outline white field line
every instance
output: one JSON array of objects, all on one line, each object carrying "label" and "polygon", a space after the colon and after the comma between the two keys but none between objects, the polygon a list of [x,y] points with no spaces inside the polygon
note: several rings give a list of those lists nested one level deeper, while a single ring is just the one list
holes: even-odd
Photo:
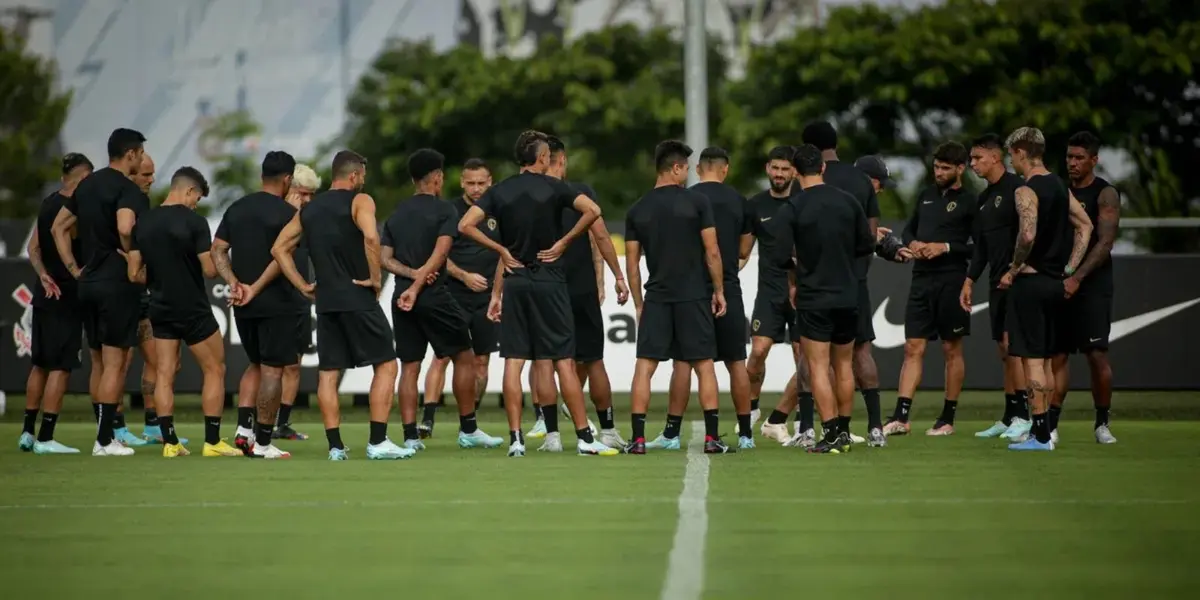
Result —
[{"label": "white field line", "polygon": [[710,461],[704,451],[704,425],[702,421],[693,421],[692,434],[687,449],[687,460],[682,490],[678,498],[678,520],[672,548],[669,555],[667,572],[660,597],[664,600],[695,600],[701,597],[704,585],[704,575],[706,540],[708,525],[707,502],[708,498]]}]

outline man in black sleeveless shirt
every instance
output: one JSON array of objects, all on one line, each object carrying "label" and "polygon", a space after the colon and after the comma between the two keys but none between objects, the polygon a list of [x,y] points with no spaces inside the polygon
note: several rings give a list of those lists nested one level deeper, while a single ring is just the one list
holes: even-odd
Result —
[{"label": "man in black sleeveless shirt", "polygon": [[1029,388],[1032,418],[1032,436],[1009,446],[1012,450],[1050,451],[1054,449],[1047,415],[1050,399],[1054,393],[1054,380],[1050,358],[1059,353],[1060,337],[1057,331],[1064,319],[1064,278],[1074,272],[1082,259],[1092,227],[1083,207],[1071,196],[1063,181],[1045,168],[1042,158],[1046,149],[1042,131],[1032,127],[1022,127],[1013,132],[1005,142],[1014,168],[1027,182],[1014,192],[1018,218],[1018,233],[1011,266],[1001,277],[998,288],[1010,288],[1010,305],[1006,325],[1010,340],[1009,353],[1022,359]]},{"label": "man in black sleeveless shirt", "polygon": [[[70,372],[80,366],[82,324],[76,282],[67,270],[54,244],[51,227],[65,200],[72,196],[79,183],[93,171],[93,164],[83,154],[69,153],[62,159],[62,187],[43,200],[28,247],[30,263],[38,277],[32,296],[32,367],[27,379],[24,424],[18,447],[23,451],[39,454],[74,454],[80,451],[54,441],[53,436]],[[41,428],[35,439],[35,427],[39,411],[43,414]],[[76,252],[80,252],[77,236],[72,242]]]},{"label": "man in black sleeveless shirt", "polygon": [[1056,431],[1058,418],[1069,386],[1067,353],[1078,351],[1085,355],[1090,369],[1092,394],[1095,411],[1094,434],[1098,443],[1111,444],[1117,441],[1109,429],[1109,413],[1111,402],[1112,371],[1108,356],[1108,344],[1111,327],[1114,284],[1111,251],[1118,233],[1120,214],[1120,199],[1116,188],[1094,173],[1098,160],[1100,141],[1094,134],[1085,131],[1074,134],[1067,142],[1067,162],[1071,192],[1083,205],[1095,229],[1083,262],[1064,282],[1068,295],[1069,340],[1061,348],[1065,353],[1054,357],[1055,395],[1051,402],[1049,417],[1051,430]]},{"label": "man in black sleeveless shirt", "polygon": [[[367,452],[368,459],[388,460],[412,457],[416,451],[396,445],[387,438],[387,425],[397,373],[396,354],[391,330],[378,299],[382,289],[380,236],[375,215],[375,202],[371,196],[361,192],[366,178],[366,158],[344,149],[335,155],[332,167],[333,179],[330,190],[315,197],[284,228],[271,251],[285,276],[304,296],[314,296],[316,301],[319,363],[318,398],[325,426],[330,460],[347,460],[347,452],[340,435],[340,411],[338,405],[338,387],[342,370],[370,366],[374,371],[369,394],[370,414],[370,437]],[[302,234],[307,242],[316,282],[308,283],[297,270],[293,254]]]}]

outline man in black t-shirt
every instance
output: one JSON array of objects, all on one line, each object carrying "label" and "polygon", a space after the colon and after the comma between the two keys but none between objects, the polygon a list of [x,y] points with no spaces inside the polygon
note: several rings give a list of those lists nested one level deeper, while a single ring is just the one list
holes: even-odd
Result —
[{"label": "man in black t-shirt", "polygon": [[[612,455],[618,452],[595,440],[588,427],[581,386],[574,365],[574,333],[569,294],[561,258],[571,242],[591,228],[599,244],[611,247],[611,240],[600,216],[600,209],[589,197],[576,193],[561,181],[546,176],[550,155],[547,135],[530,130],[519,135],[514,152],[521,172],[490,188],[477,205],[471,207],[458,224],[460,232],[500,255],[488,315],[500,321],[500,351],[505,360],[504,395],[510,430],[509,456],[518,457],[526,454],[520,421],[522,407],[519,375],[526,361],[532,360],[542,404],[553,404],[556,393],[553,376],[557,373],[564,401],[569,405],[578,436],[577,453],[588,455]],[[562,210],[572,206],[583,215],[572,230],[562,235]],[[501,234],[499,243],[485,235],[478,226],[489,218],[496,219]]]},{"label": "man in black t-shirt", "polygon": [[[659,143],[655,151],[656,187],[636,202],[626,214],[626,267],[638,317],[637,358],[631,392],[632,416],[632,438],[625,451],[630,454],[646,454],[647,446],[644,430],[650,398],[650,381],[660,362],[670,360],[688,363],[699,378],[699,395],[705,422],[705,453],[718,454],[736,451],[720,440],[717,384],[713,360],[718,352],[714,319],[725,316],[727,307],[724,292],[724,273],[712,205],[707,196],[684,188],[689,169],[688,162],[692,149],[682,142],[671,140]],[[640,261],[644,250],[649,274],[643,303]],[[673,449],[679,447],[677,437]]]},{"label": "man in black t-shirt", "polygon": [[[369,394],[370,416],[369,444],[366,452],[368,459],[382,460],[401,459],[413,456],[415,451],[398,446],[387,438],[387,426],[397,374],[396,356],[392,332],[379,302],[382,287],[380,237],[375,215],[375,202],[371,196],[361,192],[366,176],[366,158],[345,149],[335,155],[332,166],[333,180],[330,190],[316,196],[286,225],[270,250],[286,278],[306,297],[316,297],[319,372],[318,379],[318,399],[325,425],[330,460],[347,460],[347,451],[340,434],[340,410],[338,406],[338,385],[344,369],[372,366],[373,376]],[[317,282],[309,283],[297,268],[294,253],[304,235]]]},{"label": "man in black t-shirt", "polygon": [[851,449],[850,427],[854,390],[853,356],[855,342],[859,332],[859,263],[863,256],[869,257],[877,244],[864,210],[849,194],[824,182],[821,175],[827,170],[821,149],[810,143],[797,148],[793,159],[802,191],[778,213],[777,231],[779,239],[772,255],[766,258],[781,267],[795,264],[797,325],[801,338],[804,358],[808,363],[812,387],[824,430],[823,438],[808,449],[814,453],[843,453]]},{"label": "man in black t-shirt", "polygon": [[[90,323],[89,347],[97,346],[101,374],[93,398],[99,426],[92,456],[129,456],[134,451],[114,438],[114,424],[129,362],[129,349],[136,346],[141,288],[128,280],[124,253],[130,249],[132,226],[138,213],[144,211],[149,200],[129,178],[142,162],[145,138],[140,132],[124,128],[113,131],[108,141],[109,166],[95,172],[79,184],[74,195],[63,203],[51,229],[56,247],[67,271],[79,281],[78,291],[85,323]],[[82,257],[75,257],[70,231],[77,226]],[[85,259],[83,266],[76,262],[77,258]]]},{"label": "man in black t-shirt", "polygon": [[475,362],[467,314],[450,295],[442,269],[457,232],[458,214],[452,206],[439,200],[443,185],[443,155],[431,149],[421,149],[412,154],[408,161],[408,170],[418,194],[399,204],[384,226],[382,236],[382,267],[396,276],[391,311],[396,353],[401,363],[401,370],[398,394],[404,433],[404,447],[415,451],[426,449],[419,436],[416,420],[420,369],[428,348],[432,346],[435,356],[452,360],[454,364],[453,389],[459,412],[460,426],[458,444],[460,448],[494,448],[502,445],[502,438],[489,436],[478,428],[476,421],[476,391]]},{"label": "man in black t-shirt", "polygon": [[[476,361],[474,371],[477,406],[487,389],[491,354],[498,348],[498,325],[486,317],[492,282],[498,258],[496,253],[463,236],[455,236],[446,263],[446,271],[450,278],[446,285],[455,302],[467,313],[473,350]],[[457,212],[456,222],[464,216],[469,208],[477,203],[492,184],[490,168],[482,159],[471,158],[464,165],[459,179],[464,195],[449,202]],[[424,414],[418,427],[420,438],[432,436],[436,413],[445,385],[445,377],[450,358],[434,358],[426,373]],[[489,219],[482,230],[493,241],[499,241],[498,225],[494,219]]]},{"label": "man in black t-shirt", "polygon": [[972,250],[971,242],[978,198],[962,186],[962,177],[968,157],[967,148],[956,142],[946,142],[935,149],[933,160],[934,185],[920,192],[901,239],[915,258],[905,317],[905,356],[900,375],[896,408],[883,430],[886,435],[905,435],[912,429],[909,420],[911,405],[922,374],[925,349],[929,340],[940,340],[946,367],[945,398],[942,412],[926,435],[945,436],[953,434],[956,409],[964,378],[963,338],[970,334],[970,312],[963,310],[959,298]]},{"label": "man in black t-shirt", "polygon": [[[53,242],[52,225],[67,198],[72,196],[79,182],[92,173],[93,165],[83,154],[69,153],[62,158],[62,187],[42,201],[28,249],[30,263],[38,277],[34,287],[32,302],[32,366],[27,379],[24,421],[19,443],[20,450],[40,454],[74,454],[80,451],[53,440],[54,432],[71,371],[80,366],[82,323],[80,314],[76,282],[66,268]],[[39,410],[42,414],[42,426],[35,439],[34,432]],[[79,253],[78,237],[73,240],[74,250]]]},{"label": "man in black t-shirt", "polygon": [[224,340],[209,303],[204,277],[214,277],[216,272],[210,252],[212,240],[207,220],[193,211],[209,190],[205,179],[195,168],[183,167],[172,176],[170,193],[162,205],[143,214],[135,227],[131,251],[128,256],[127,275],[130,281],[148,285],[151,295],[149,314],[158,354],[158,368],[155,401],[163,437],[163,457],[172,458],[190,454],[178,439],[173,420],[175,374],[181,344],[188,347],[200,368],[203,379],[201,395],[204,418],[203,457],[240,456],[241,452],[221,439],[220,428],[224,399],[225,380]]},{"label": "man in black t-shirt", "polygon": [[287,458],[291,455],[275,447],[271,441],[282,396],[284,369],[298,364],[299,360],[296,344],[296,332],[309,318],[309,304],[299,291],[281,277],[279,265],[271,256],[271,244],[298,212],[285,199],[291,190],[296,164],[295,159],[285,151],[267,152],[261,166],[262,189],[236,201],[225,211],[212,243],[212,258],[218,273],[228,286],[233,299],[236,324],[248,361],[239,386],[238,423],[234,445],[247,456],[272,459]]},{"label": "man in black t-shirt", "polygon": [[1030,426],[1024,370],[1020,359],[1009,355],[1005,322],[1008,310],[1008,290],[998,288],[999,280],[1011,263],[1017,234],[1016,189],[1024,185],[1024,179],[1006,170],[1003,155],[1003,140],[994,134],[988,134],[975,140],[971,149],[971,169],[989,185],[978,196],[978,211],[974,221],[974,251],[966,278],[960,292],[960,306],[965,313],[972,310],[973,285],[983,276],[985,265],[989,271],[988,309],[992,338],[997,344],[1004,371],[1005,408],[1002,418],[987,429],[976,433],[976,437],[1013,439],[1028,433]]},{"label": "man in black t-shirt", "polygon": [[1018,218],[1018,233],[1011,266],[1001,277],[998,288],[1010,290],[1009,310],[1006,321],[1010,355],[1021,357],[1031,394],[1032,436],[1008,446],[1013,450],[1049,451],[1055,448],[1047,415],[1054,385],[1051,358],[1061,352],[1060,345],[1064,343],[1057,331],[1066,320],[1064,296],[1069,296],[1071,289],[1062,281],[1076,270],[1086,251],[1092,228],[1087,213],[1071,194],[1062,180],[1048,171],[1043,162],[1045,142],[1042,132],[1034,127],[1022,127],[1012,133],[1005,142],[1014,170],[1025,179],[1025,185],[1014,191]]}]

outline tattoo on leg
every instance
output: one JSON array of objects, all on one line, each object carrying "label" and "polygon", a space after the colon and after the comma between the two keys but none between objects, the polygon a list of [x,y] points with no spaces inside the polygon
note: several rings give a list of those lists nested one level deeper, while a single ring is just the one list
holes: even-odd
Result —
[{"label": "tattoo on leg", "polygon": [[256,405],[259,422],[275,423],[278,409],[282,390],[281,379],[267,377],[263,377],[260,382],[260,386],[256,400]]},{"label": "tattoo on leg", "polygon": [[139,345],[143,344],[152,338],[152,329],[150,321],[148,319],[139,320],[137,333],[138,335]]},{"label": "tattoo on leg", "polygon": [[143,379],[141,382],[141,392],[144,398],[148,398],[153,400],[154,395],[156,387],[156,382]]},{"label": "tattoo on leg", "polygon": [[1054,388],[1052,384],[1040,382],[1040,381],[1033,380],[1029,382],[1030,394],[1037,392],[1049,395],[1053,394]]},{"label": "tattoo on leg", "polygon": [[762,384],[765,378],[765,372],[750,372],[749,375],[750,382],[752,386],[758,385]]}]

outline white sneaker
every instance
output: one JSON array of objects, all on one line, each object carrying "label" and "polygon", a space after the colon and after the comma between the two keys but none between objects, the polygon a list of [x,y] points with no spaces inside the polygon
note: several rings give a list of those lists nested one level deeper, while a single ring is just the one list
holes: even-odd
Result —
[{"label": "white sneaker", "polygon": [[76,454],[80,452],[78,449],[66,446],[54,440],[44,442],[35,442],[32,450],[34,454],[42,455],[49,454]]},{"label": "white sneaker", "polygon": [[559,432],[547,433],[543,444],[538,449],[538,451],[545,452],[563,452],[563,447],[561,441],[561,437]]},{"label": "white sneaker", "polygon": [[610,456],[614,456],[619,454],[620,450],[608,446],[598,441],[594,441],[590,443],[585,442],[582,440],[578,440],[577,445],[577,453],[581,455]]},{"label": "white sneaker", "polygon": [[1056,429],[1052,431],[1051,432],[1051,443],[1056,446],[1058,444],[1059,440],[1057,429]]},{"label": "white sneaker", "polygon": [[273,459],[286,459],[291,458],[290,453],[281,450],[272,444],[262,446],[256,444],[251,451],[252,458]]},{"label": "white sneaker", "polygon": [[761,409],[755,409],[751,411],[751,430],[756,425],[761,416]]},{"label": "white sneaker", "polygon": [[851,440],[852,444],[860,444],[865,443],[866,439],[862,437],[852,433],[850,433],[849,436]]},{"label": "white sneaker", "polygon": [[101,446],[98,441],[93,444],[92,456],[131,456],[135,454],[134,450],[119,443],[113,440],[106,446]]},{"label": "white sneaker", "polygon": [[597,437],[598,441],[606,446],[619,449],[624,448],[627,444],[620,435],[618,429],[603,429]]},{"label": "white sneaker", "polygon": [[395,444],[386,438],[381,444],[368,444],[366,452],[367,458],[373,460],[393,460],[410,458],[416,454],[415,450],[401,447]]},{"label": "white sneaker", "polygon": [[251,429],[238,426],[236,430],[235,437],[245,437],[252,441],[256,439],[256,433]]},{"label": "white sneaker", "polygon": [[760,432],[762,437],[773,440],[781,444],[786,444],[790,438],[787,423],[773,424],[765,421],[760,428]]},{"label": "white sneaker", "polygon": [[415,452],[421,450],[425,450],[426,448],[425,444],[419,439],[406,439],[403,443],[403,447],[407,449],[411,450]]},{"label": "white sneaker", "polygon": [[524,445],[520,442],[512,442],[508,450],[508,457],[524,457],[526,450]]},{"label": "white sneaker", "polygon": [[[1095,429],[1095,438],[1098,444],[1115,444],[1118,440],[1114,437],[1109,428],[1108,425],[1101,425]],[[36,451],[36,445],[35,447],[35,453]]]},{"label": "white sneaker", "polygon": [[543,438],[547,435],[547,431],[544,420],[539,417],[536,421],[534,425],[525,436],[527,438],[538,439]]}]

